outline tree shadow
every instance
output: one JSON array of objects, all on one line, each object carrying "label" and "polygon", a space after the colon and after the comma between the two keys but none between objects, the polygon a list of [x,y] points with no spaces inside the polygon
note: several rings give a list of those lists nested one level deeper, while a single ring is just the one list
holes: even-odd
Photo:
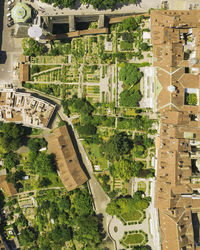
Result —
[{"label": "tree shadow", "polygon": [[0,50],[1,52],[2,44],[2,40],[3,26],[4,11],[4,0],[1,1],[0,14]]}]

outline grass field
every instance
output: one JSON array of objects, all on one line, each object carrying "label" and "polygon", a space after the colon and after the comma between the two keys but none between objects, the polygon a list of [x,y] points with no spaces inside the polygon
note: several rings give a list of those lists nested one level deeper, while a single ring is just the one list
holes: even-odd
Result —
[{"label": "grass field", "polygon": [[142,243],[145,239],[143,234],[141,233],[135,233],[131,234],[128,234],[124,241],[125,244],[130,245],[137,245]]},{"label": "grass field", "polygon": [[137,210],[133,210],[129,213],[125,213],[120,216],[127,222],[130,221],[139,221],[141,220],[143,216],[142,212],[141,212]]}]

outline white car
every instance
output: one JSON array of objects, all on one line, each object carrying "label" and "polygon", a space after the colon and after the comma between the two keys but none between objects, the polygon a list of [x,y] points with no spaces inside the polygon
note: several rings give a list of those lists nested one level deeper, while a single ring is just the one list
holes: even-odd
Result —
[{"label": "white car", "polygon": [[10,17],[11,15],[10,11],[7,15],[7,17]]}]

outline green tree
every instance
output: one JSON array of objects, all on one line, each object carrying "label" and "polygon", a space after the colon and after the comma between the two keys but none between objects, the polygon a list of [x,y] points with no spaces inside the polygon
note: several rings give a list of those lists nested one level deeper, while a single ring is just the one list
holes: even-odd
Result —
[{"label": "green tree", "polygon": [[31,38],[27,39],[25,39],[27,38],[23,39],[22,43],[22,47],[24,52],[24,55],[29,56],[37,56],[45,54],[47,51],[47,47],[45,45],[41,44],[37,41]]},{"label": "green tree", "polygon": [[134,145],[134,155],[137,157],[142,157],[143,156],[145,151],[145,147],[144,146],[139,144],[140,145]]},{"label": "green tree", "polygon": [[124,63],[120,69],[119,74],[119,80],[123,81],[123,82],[127,88],[128,87],[129,87],[137,83],[138,83],[142,76],[142,74],[137,67],[130,63],[125,63],[125,65]]},{"label": "green tree", "polygon": [[119,157],[125,154],[128,154],[132,148],[133,146],[133,145],[131,140],[126,133],[122,132],[120,133],[116,133],[112,136],[109,139],[109,140],[101,145],[101,150],[105,155],[107,159],[112,160],[119,159]]},{"label": "green tree", "polygon": [[14,150],[14,151],[18,149],[22,144],[23,140],[25,136],[25,129],[20,125],[13,123],[4,123],[0,122],[0,151],[4,153],[7,153]]},{"label": "green tree", "polygon": [[45,177],[44,177],[40,179],[38,185],[39,188],[43,187],[47,187],[52,184],[51,180],[49,178]]},{"label": "green tree", "polygon": [[20,213],[18,218],[15,223],[19,226],[21,227],[25,227],[28,226],[28,222],[24,215],[21,213]]},{"label": "green tree", "polygon": [[122,197],[116,198],[112,200],[111,201],[107,206],[106,208],[106,212],[111,215],[115,215],[120,217],[122,214],[127,213],[131,213],[135,211],[133,210],[145,210],[149,205],[149,201],[150,203],[149,197],[146,197],[142,198],[142,192],[138,191],[135,193],[134,193],[133,197],[126,197],[128,198]]},{"label": "green tree", "polygon": [[140,46],[141,50],[146,51],[150,50],[149,49],[149,47],[147,43],[141,43]]},{"label": "green tree", "polygon": [[138,25],[134,17],[130,17],[122,21],[122,22],[120,26],[120,30],[123,31],[129,31],[129,32],[133,31],[137,29]]},{"label": "green tree", "polygon": [[54,160],[53,155],[49,155],[43,152],[42,152],[38,154],[32,165],[36,172],[37,172],[42,175],[47,175],[48,173],[55,172],[56,170],[56,166]]},{"label": "green tree", "polygon": [[136,162],[130,161],[132,160],[124,159],[120,159],[117,163],[116,162],[114,166],[115,168],[115,176],[125,181],[129,181],[133,176],[138,176],[141,169],[142,169],[143,165],[141,165]]},{"label": "green tree", "polygon": [[120,106],[129,107],[135,107],[139,106],[139,102],[142,98],[141,92],[138,90],[134,91],[132,90],[128,90],[127,89],[123,90],[120,94],[120,97],[119,102]]},{"label": "green tree", "polygon": [[73,203],[74,206],[78,215],[81,216],[85,216],[89,215],[93,213],[92,200],[92,198],[87,189],[82,189],[84,190],[77,189],[74,196]]},{"label": "green tree", "polygon": [[99,229],[99,222],[97,217],[95,216],[89,215],[91,216],[82,216],[77,218],[77,224],[78,230],[75,231],[75,238],[79,241],[83,243],[85,247],[94,247],[98,245],[101,241],[101,235]]},{"label": "green tree", "polygon": [[15,168],[18,163],[19,165],[19,158],[17,154],[13,152],[11,152],[5,156],[4,161],[4,166],[9,170],[11,170],[14,166]]},{"label": "green tree", "polygon": [[95,135],[97,130],[97,129],[94,125],[90,124],[87,124],[83,126],[79,126],[77,127],[78,133],[82,136],[88,136]]},{"label": "green tree", "polygon": [[34,152],[38,152],[39,150],[40,149],[44,147],[46,147],[47,144],[44,138],[30,138],[28,141],[28,146],[29,150]]},{"label": "green tree", "polygon": [[33,244],[35,241],[36,243],[37,237],[37,235],[33,228],[29,227],[28,228],[22,229],[20,232],[19,238],[20,244],[21,246],[26,247]]},{"label": "green tree", "polygon": [[71,228],[66,225],[58,225],[49,233],[49,237],[54,243],[55,244],[56,242],[56,245],[61,247],[64,246],[65,242],[71,240],[72,238],[72,232]]}]

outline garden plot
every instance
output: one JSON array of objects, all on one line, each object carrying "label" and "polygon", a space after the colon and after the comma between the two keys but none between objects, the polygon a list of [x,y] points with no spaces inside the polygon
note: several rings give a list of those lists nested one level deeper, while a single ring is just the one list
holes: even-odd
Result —
[{"label": "garden plot", "polygon": [[72,50],[71,51],[73,56],[72,61],[72,62],[76,62],[81,63],[83,62],[83,57],[84,59],[86,45],[84,39],[82,38],[74,38],[72,41],[71,45]]},{"label": "garden plot", "polygon": [[100,67],[98,65],[94,65],[90,66],[85,65],[82,72],[83,72],[83,80],[84,82],[93,83],[99,83],[100,79]]},{"label": "garden plot", "polygon": [[37,82],[55,82],[60,81],[61,75],[61,69],[57,69],[55,70],[50,71],[43,73],[42,73],[33,77],[33,80]]},{"label": "garden plot", "polygon": [[95,86],[84,86],[84,92],[87,99],[92,102],[100,102],[100,87],[97,85],[93,85]]},{"label": "garden plot", "polygon": [[31,63],[33,63],[38,64],[36,63],[45,64],[61,64],[66,62],[67,58],[62,56],[38,56],[36,57],[31,57]]},{"label": "garden plot", "polygon": [[125,233],[120,243],[126,248],[134,246],[141,246],[145,245],[148,241],[148,238],[146,232],[145,234],[142,230],[136,231],[138,230],[130,232],[125,232]]},{"label": "garden plot", "polygon": [[61,82],[70,83],[78,83],[79,81],[79,65],[74,65],[76,66],[63,66],[61,74],[61,78],[60,80]]}]

